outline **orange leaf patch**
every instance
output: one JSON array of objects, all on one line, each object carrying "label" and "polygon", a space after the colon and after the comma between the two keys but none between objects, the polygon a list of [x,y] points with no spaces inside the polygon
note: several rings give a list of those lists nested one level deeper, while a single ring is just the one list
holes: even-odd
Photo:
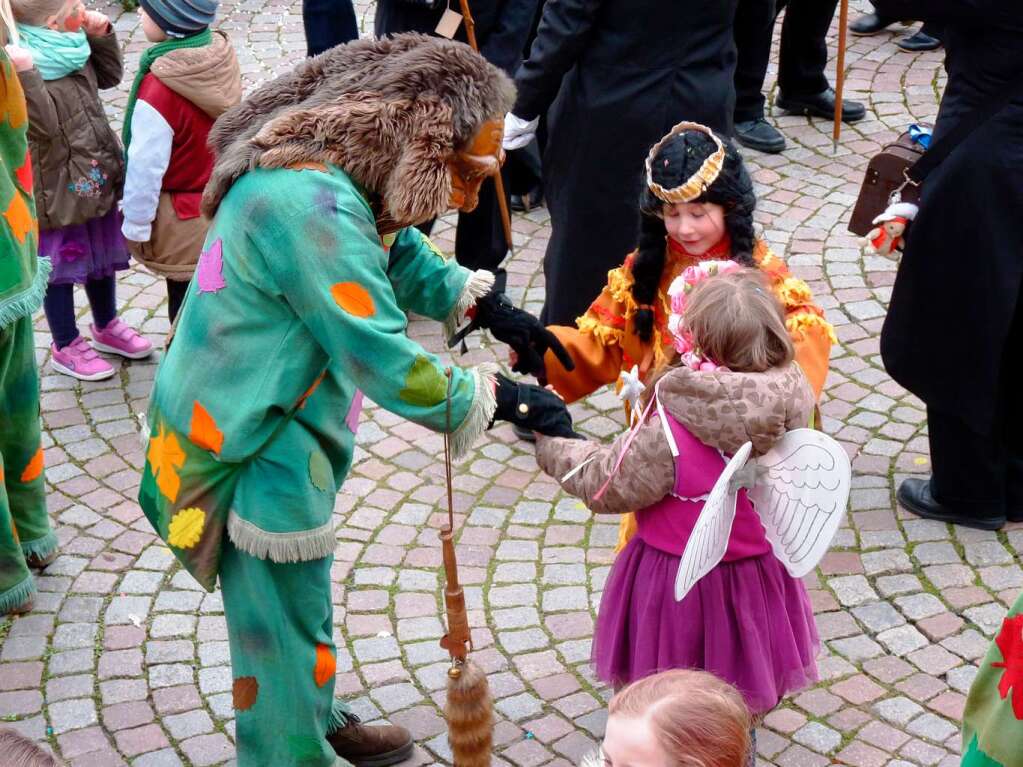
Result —
[{"label": "orange leaf patch", "polygon": [[164,425],[160,424],[158,435],[150,437],[147,458],[151,471],[156,479],[156,483],[162,494],[172,503],[176,502],[178,493],[180,489],[180,478],[176,470],[183,466],[186,460],[186,456],[173,432],[167,433]]},{"label": "orange leaf patch", "polygon": [[27,235],[35,229],[36,223],[28,206],[20,193],[15,192],[14,196],[3,214],[13,234],[19,243],[24,243]]},{"label": "orange leaf patch", "polygon": [[299,399],[297,405],[299,409],[303,409],[305,406],[308,399],[320,385],[326,376],[326,370],[319,375]]},{"label": "orange leaf patch", "polygon": [[314,669],[314,681],[318,687],[323,687],[330,679],[334,677],[336,670],[336,661],[335,657],[328,646],[322,643],[317,645],[316,650],[316,661]]},{"label": "orange leaf patch", "polygon": [[190,429],[189,440],[199,447],[209,450],[219,455],[225,438],[212,417],[198,401],[194,401]]},{"label": "orange leaf patch", "polygon": [[234,710],[245,711],[251,709],[255,703],[258,696],[259,684],[255,676],[234,678],[232,690],[233,704]]},{"label": "orange leaf patch", "polygon": [[337,283],[331,287],[331,293],[338,306],[351,315],[362,318],[374,316],[375,307],[372,297],[361,285],[353,282]]},{"label": "orange leaf patch", "polygon": [[42,473],[44,465],[44,455],[43,448],[40,446],[27,465],[20,477],[21,483],[29,483],[37,479]]}]

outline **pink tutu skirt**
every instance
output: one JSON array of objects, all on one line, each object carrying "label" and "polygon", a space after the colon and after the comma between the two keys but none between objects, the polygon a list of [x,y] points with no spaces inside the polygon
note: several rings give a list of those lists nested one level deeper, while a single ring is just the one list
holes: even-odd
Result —
[{"label": "pink tutu skirt", "polygon": [[768,712],[787,694],[813,684],[818,678],[816,660],[820,644],[809,599],[803,583],[789,576],[780,562],[771,554],[721,564],[694,586],[681,603],[674,600],[674,586],[680,558],[646,544],[636,535],[617,558],[605,588],[597,620],[592,657],[599,677],[615,687],[663,670],[689,667],[709,671],[738,687],[754,715]]}]

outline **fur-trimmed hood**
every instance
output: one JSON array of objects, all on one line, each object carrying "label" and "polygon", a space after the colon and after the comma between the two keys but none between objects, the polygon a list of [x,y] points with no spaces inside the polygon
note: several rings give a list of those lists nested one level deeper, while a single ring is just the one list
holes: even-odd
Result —
[{"label": "fur-trimmed hood", "polygon": [[293,71],[260,87],[216,122],[208,139],[217,160],[203,199],[203,210],[211,218],[233,183],[248,170],[258,167],[285,167],[301,163],[324,162],[339,165],[366,190],[382,198],[388,215],[401,227],[425,221],[446,211],[452,190],[447,164],[456,150],[471,140],[484,122],[503,116],[513,105],[515,93],[511,79],[464,44],[418,34],[405,34],[378,40],[359,40],[330,50],[298,65]]}]

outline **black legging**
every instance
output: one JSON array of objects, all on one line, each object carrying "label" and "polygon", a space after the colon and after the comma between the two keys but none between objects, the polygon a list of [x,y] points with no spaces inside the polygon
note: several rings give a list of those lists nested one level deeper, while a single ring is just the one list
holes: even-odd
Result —
[{"label": "black legging", "polygon": [[[44,311],[48,322],[55,347],[60,350],[73,342],[79,336],[74,307],[74,284],[48,284],[44,300]],[[116,317],[116,287],[115,276],[111,276],[88,280],[84,285],[95,324],[100,330]]]},{"label": "black legging", "polygon": [[168,316],[171,323],[174,322],[183,301],[186,295],[190,283],[187,281],[179,281],[167,279],[168,305]]}]

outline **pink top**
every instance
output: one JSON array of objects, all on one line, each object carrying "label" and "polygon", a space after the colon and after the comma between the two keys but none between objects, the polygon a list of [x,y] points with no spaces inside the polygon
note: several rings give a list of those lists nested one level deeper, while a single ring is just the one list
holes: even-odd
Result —
[{"label": "pink top", "polygon": [[[637,511],[637,535],[647,544],[670,554],[681,557],[704,504],[705,496],[710,492],[727,463],[719,451],[700,442],[669,413],[664,412],[675,439],[679,454],[675,461],[675,482],[673,492],[660,501]],[[727,551],[723,561],[731,561],[763,555],[771,551],[758,515],[748,498],[745,490],[741,490],[738,496],[736,514]]]}]

